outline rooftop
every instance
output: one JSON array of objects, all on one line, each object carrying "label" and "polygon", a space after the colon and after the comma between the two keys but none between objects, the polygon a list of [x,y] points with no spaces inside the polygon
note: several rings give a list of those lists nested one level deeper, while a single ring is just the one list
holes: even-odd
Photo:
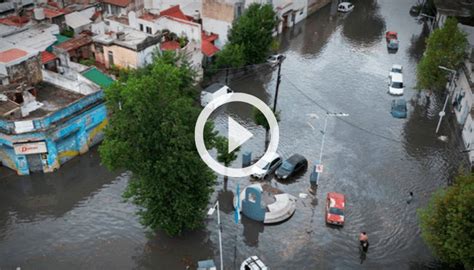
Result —
[{"label": "rooftop", "polygon": [[53,9],[47,8],[42,8],[44,9],[44,13],[46,18],[50,19],[60,16],[64,15],[65,13],[61,11]]},{"label": "rooftop", "polygon": [[181,48],[180,44],[176,41],[164,41],[166,42],[162,42],[160,47],[162,51],[163,50],[167,50],[174,51]]},{"label": "rooftop", "polygon": [[60,48],[67,51],[74,50],[82,47],[92,43],[92,39],[90,36],[83,34],[80,35],[74,38],[72,38],[60,44],[55,46],[56,48]]},{"label": "rooftop", "polygon": [[96,68],[94,67],[93,67],[83,72],[82,75],[86,78],[98,85],[102,88],[106,88],[111,85],[114,81],[113,79]]},{"label": "rooftop", "polygon": [[179,5],[176,5],[164,10],[160,11],[160,16],[167,16],[176,18],[184,20],[189,20],[187,16],[182,12]]},{"label": "rooftop", "polygon": [[8,63],[23,57],[27,55],[29,53],[25,51],[20,49],[15,48],[11,48],[13,49],[10,49],[3,51],[0,52],[0,62],[7,63]]},{"label": "rooftop", "polygon": [[131,2],[130,0],[102,0],[103,3],[105,3],[117,6],[123,7],[127,7]]},{"label": "rooftop", "polygon": [[151,36],[146,34],[142,32],[128,27],[122,28],[122,34],[121,39],[117,38],[117,33],[110,32],[103,34],[99,34],[92,37],[93,41],[107,45],[115,44],[116,45],[131,49],[136,51],[140,51],[151,46],[160,43],[160,36]]},{"label": "rooftop", "polygon": [[73,28],[77,28],[88,25],[89,24],[93,22],[86,15],[79,12],[73,12],[71,13],[66,15],[65,18],[66,23],[69,27]]},{"label": "rooftop", "polygon": [[4,18],[0,18],[0,23],[5,25],[12,26],[16,26],[20,27],[25,25],[30,21],[29,18],[25,17],[16,16],[12,15]]},{"label": "rooftop", "polygon": [[54,60],[57,58],[54,54],[47,51],[42,51],[41,54],[41,60],[42,64],[45,64]]},{"label": "rooftop", "polygon": [[36,91],[36,100],[44,105],[42,107],[32,112],[26,117],[22,117],[19,119],[17,119],[13,116],[6,117],[6,119],[11,120],[19,120],[32,119],[45,116],[50,113],[58,110],[78,100],[84,96],[84,95],[66,90],[53,84],[44,82],[44,81],[34,86],[34,88]]},{"label": "rooftop", "polygon": [[10,44],[15,47],[20,46],[27,48],[32,49],[39,51],[43,51],[56,42],[57,38],[56,38],[55,34],[59,34],[59,27],[54,24],[43,23],[39,23],[17,31],[3,36],[2,40]]}]

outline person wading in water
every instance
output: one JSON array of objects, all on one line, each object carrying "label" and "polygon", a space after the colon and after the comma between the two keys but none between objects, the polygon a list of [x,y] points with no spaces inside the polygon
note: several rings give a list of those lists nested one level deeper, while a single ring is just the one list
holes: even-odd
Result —
[{"label": "person wading in water", "polygon": [[366,232],[361,232],[361,234],[359,236],[360,245],[361,245],[363,251],[366,252],[368,251],[369,244],[368,240],[368,236]]}]

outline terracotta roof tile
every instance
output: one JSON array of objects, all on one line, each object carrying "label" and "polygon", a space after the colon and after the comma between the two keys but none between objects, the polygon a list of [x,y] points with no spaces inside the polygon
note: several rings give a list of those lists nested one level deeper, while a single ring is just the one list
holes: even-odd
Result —
[{"label": "terracotta roof tile", "polygon": [[0,52],[0,62],[7,63],[27,55],[27,52],[20,49],[14,48],[12,49],[11,49]]},{"label": "terracotta roof tile", "polygon": [[10,26],[22,26],[30,21],[29,20],[29,19],[25,17],[15,16],[7,16],[9,17],[1,18],[0,19],[0,23],[3,24]]},{"label": "terracotta roof tile", "polygon": [[56,46],[58,48],[64,49],[64,50],[68,51],[82,47],[92,43],[92,40],[90,36],[84,34],[79,36],[68,40]]},{"label": "terracotta roof tile", "polygon": [[188,17],[182,12],[179,5],[175,5],[177,6],[173,6],[168,9],[161,11],[160,12],[160,16],[167,16],[176,18],[184,20],[189,21]]},{"label": "terracotta roof tile", "polygon": [[50,19],[58,16],[64,15],[66,13],[57,10],[46,8],[44,8],[44,13],[46,18]]},{"label": "terracotta roof tile", "polygon": [[206,55],[207,57],[211,57],[219,51],[219,49],[213,44],[207,40],[202,40],[201,46],[201,50],[205,56]]},{"label": "terracotta roof tile", "polygon": [[47,51],[43,51],[41,52],[41,56],[42,64],[43,64],[47,63],[57,58],[54,54]]},{"label": "terracotta roof tile", "polygon": [[162,43],[161,44],[160,46],[161,50],[169,50],[174,51],[178,49],[180,49],[180,44],[176,41],[166,41]]}]

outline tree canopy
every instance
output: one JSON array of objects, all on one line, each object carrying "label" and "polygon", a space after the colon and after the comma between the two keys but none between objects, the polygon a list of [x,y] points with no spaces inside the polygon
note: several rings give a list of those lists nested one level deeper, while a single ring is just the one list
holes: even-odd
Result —
[{"label": "tree canopy", "polygon": [[[194,90],[193,86],[194,74],[185,59],[170,53],[166,53],[162,56],[156,56],[153,63],[145,68],[131,71],[105,91],[107,107],[110,114],[109,123],[105,131],[105,139],[99,149],[102,161],[110,170],[123,169],[129,170],[133,174],[124,196],[140,207],[139,214],[142,224],[153,229],[162,229],[170,235],[180,234],[184,229],[194,229],[201,226],[207,204],[215,182],[215,176],[200,158],[195,147],[194,136],[194,126],[200,111],[193,103]],[[205,132],[206,145],[212,145],[215,134],[212,130],[212,124],[207,124]]]},{"label": "tree canopy", "polygon": [[438,66],[443,66],[447,68],[457,70],[461,65],[466,55],[466,51],[468,48],[468,42],[466,36],[457,26],[457,20],[453,18],[448,18],[442,28],[437,29],[428,37],[426,51],[417,68],[418,88],[423,89],[438,90],[442,90],[445,88],[449,75],[445,70],[441,70]]},{"label": "tree canopy", "polygon": [[217,65],[220,67],[224,66],[231,67],[235,67],[263,62],[275,45],[273,38],[273,33],[275,30],[278,22],[272,6],[268,4],[263,5],[255,3],[249,6],[239,18],[235,20],[229,34],[228,38],[229,42],[217,56]]},{"label": "tree canopy", "polygon": [[421,225],[422,236],[425,241],[432,249],[437,257],[443,261],[452,265],[463,264],[466,269],[472,269],[474,266],[474,258],[473,254],[474,248],[474,216],[474,174],[457,177],[454,185],[439,191],[433,195],[428,205],[424,208],[419,210]]}]

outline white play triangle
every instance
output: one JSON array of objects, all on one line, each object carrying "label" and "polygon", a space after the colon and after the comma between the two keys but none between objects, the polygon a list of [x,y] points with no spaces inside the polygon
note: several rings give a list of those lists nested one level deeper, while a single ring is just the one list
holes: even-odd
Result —
[{"label": "white play triangle", "polygon": [[228,152],[230,153],[240,146],[252,137],[254,135],[250,132],[231,117],[228,117]]}]

